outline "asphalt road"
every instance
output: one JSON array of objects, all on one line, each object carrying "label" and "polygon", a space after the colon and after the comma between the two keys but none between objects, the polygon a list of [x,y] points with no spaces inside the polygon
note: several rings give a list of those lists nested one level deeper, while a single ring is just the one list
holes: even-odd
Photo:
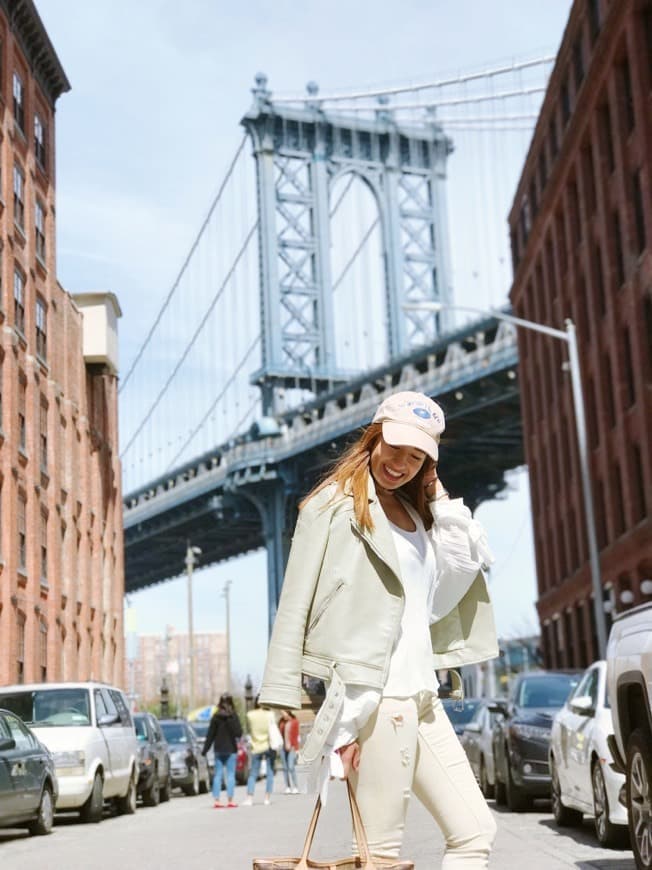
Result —
[{"label": "asphalt road", "polygon": [[[262,805],[262,781],[258,784],[255,806],[226,810],[213,810],[210,794],[191,798],[175,793],[171,801],[156,808],[140,808],[134,816],[115,817],[107,813],[99,825],[82,825],[73,817],[58,817],[53,834],[46,837],[29,837],[25,832],[0,830],[0,869],[9,870],[156,870],[251,870],[253,856],[292,855],[299,853],[313,804],[312,796],[275,794],[271,806]],[[532,811],[517,815],[490,804],[497,816],[498,834],[490,867],[505,870],[560,870],[564,868],[596,868],[600,870],[636,870],[631,851],[608,851],[597,846],[588,820],[581,828],[558,832],[545,802]],[[312,857],[318,860],[344,856],[350,852],[350,828],[343,784],[333,782],[330,797],[319,824]],[[414,860],[416,870],[440,868],[443,851],[442,837],[417,800],[410,806],[403,855]],[[235,799],[241,801],[244,788],[238,787]],[[277,787],[281,789],[281,776],[277,775]]]}]

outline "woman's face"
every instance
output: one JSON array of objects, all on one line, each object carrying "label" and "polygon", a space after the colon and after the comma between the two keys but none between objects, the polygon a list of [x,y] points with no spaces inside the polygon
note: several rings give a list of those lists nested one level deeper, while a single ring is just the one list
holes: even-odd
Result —
[{"label": "woman's face", "polygon": [[371,454],[370,463],[371,473],[377,485],[388,490],[395,490],[412,480],[422,467],[427,456],[424,452],[414,447],[396,446],[388,445],[381,436]]}]

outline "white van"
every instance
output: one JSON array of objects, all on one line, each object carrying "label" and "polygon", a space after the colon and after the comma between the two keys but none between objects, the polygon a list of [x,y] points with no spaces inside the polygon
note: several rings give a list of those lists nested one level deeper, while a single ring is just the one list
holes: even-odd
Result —
[{"label": "white van", "polygon": [[0,687],[0,707],[12,711],[28,725],[53,755],[59,784],[59,794],[56,811],[79,810],[82,821],[97,822],[101,821],[104,800],[114,799],[119,812],[129,814],[135,812],[138,771],[138,742],[126,699],[121,690],[100,682],[71,682],[67,683],[35,683]]}]

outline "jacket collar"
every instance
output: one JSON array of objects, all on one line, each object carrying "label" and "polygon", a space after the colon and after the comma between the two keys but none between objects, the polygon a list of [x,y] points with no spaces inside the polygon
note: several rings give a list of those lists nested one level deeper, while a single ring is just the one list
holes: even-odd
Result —
[{"label": "jacket collar", "polygon": [[368,497],[370,511],[374,528],[370,530],[362,529],[354,515],[351,521],[357,532],[370,546],[401,582],[401,575],[399,561],[390,526],[387,518],[378,498],[373,478],[369,473],[368,486]]}]

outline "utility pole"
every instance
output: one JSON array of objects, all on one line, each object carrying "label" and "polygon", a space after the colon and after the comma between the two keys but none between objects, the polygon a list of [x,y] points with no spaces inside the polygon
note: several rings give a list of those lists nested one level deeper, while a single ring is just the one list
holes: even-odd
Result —
[{"label": "utility pole", "polygon": [[226,614],[226,691],[231,695],[231,665],[230,642],[230,588],[232,581],[230,580],[226,580],[223,591],[223,597],[225,598]]},{"label": "utility pole", "polygon": [[187,545],[185,562],[187,573],[187,596],[188,618],[188,652],[189,674],[188,713],[194,708],[194,643],[193,620],[193,607],[192,590],[193,568],[198,562],[198,557],[202,552],[201,548],[197,546],[191,546],[188,540]]}]

